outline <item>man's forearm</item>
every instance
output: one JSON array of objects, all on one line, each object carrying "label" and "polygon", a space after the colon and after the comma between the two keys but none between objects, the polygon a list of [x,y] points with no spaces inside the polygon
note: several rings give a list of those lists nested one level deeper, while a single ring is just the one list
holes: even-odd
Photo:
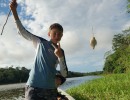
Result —
[{"label": "man's forearm", "polygon": [[64,58],[60,58],[62,59],[59,59],[60,70],[60,74],[61,73],[63,77],[67,77],[68,71],[68,70],[65,59]]},{"label": "man's forearm", "polygon": [[19,18],[17,12],[17,8],[18,4],[17,4],[16,0],[12,0],[9,5],[13,15],[15,20],[19,20]]},{"label": "man's forearm", "polygon": [[19,20],[19,18],[16,8],[15,10],[11,10],[15,20]]}]

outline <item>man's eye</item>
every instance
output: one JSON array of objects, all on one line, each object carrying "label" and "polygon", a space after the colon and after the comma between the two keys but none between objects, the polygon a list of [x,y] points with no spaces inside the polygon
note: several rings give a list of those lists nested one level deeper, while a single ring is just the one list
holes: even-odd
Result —
[{"label": "man's eye", "polygon": [[56,35],[56,32],[54,32],[54,35]]}]

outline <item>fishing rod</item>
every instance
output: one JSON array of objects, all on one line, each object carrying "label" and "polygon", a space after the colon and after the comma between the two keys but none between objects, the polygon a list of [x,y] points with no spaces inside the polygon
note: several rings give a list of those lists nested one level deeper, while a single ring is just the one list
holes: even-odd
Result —
[{"label": "fishing rod", "polygon": [[8,13],[7,17],[2,29],[1,34],[2,35],[3,34],[4,28],[7,23],[9,16],[11,12],[11,9]]},{"label": "fishing rod", "polygon": [[[3,34],[4,28],[7,23],[9,17],[11,12],[11,9],[10,9],[7,16],[6,20],[2,28],[1,35]],[[16,0],[11,0],[14,1],[16,2]]]}]

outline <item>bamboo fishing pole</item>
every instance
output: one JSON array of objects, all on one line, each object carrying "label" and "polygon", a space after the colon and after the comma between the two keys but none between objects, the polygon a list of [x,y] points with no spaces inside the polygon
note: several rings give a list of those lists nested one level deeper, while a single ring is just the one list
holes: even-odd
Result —
[{"label": "bamboo fishing pole", "polygon": [[7,23],[9,16],[11,12],[11,9],[8,13],[6,20],[2,28],[1,35],[3,34],[4,28]]},{"label": "bamboo fishing pole", "polygon": [[[7,23],[9,17],[11,12],[11,9],[10,9],[7,16],[6,20],[2,28],[1,35],[3,34],[4,28]],[[11,0],[14,1],[16,2],[16,0]]]}]

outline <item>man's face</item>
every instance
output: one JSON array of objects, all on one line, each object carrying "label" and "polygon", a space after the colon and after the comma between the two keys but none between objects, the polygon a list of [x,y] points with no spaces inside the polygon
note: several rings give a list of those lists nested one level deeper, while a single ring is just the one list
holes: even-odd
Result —
[{"label": "man's face", "polygon": [[56,76],[55,83],[57,87],[61,85],[61,80],[58,76],[57,78]]},{"label": "man's face", "polygon": [[52,29],[51,29],[48,34],[48,35],[53,43],[55,43],[55,44],[59,42],[61,39],[63,35],[63,33],[59,30],[56,28]]}]

